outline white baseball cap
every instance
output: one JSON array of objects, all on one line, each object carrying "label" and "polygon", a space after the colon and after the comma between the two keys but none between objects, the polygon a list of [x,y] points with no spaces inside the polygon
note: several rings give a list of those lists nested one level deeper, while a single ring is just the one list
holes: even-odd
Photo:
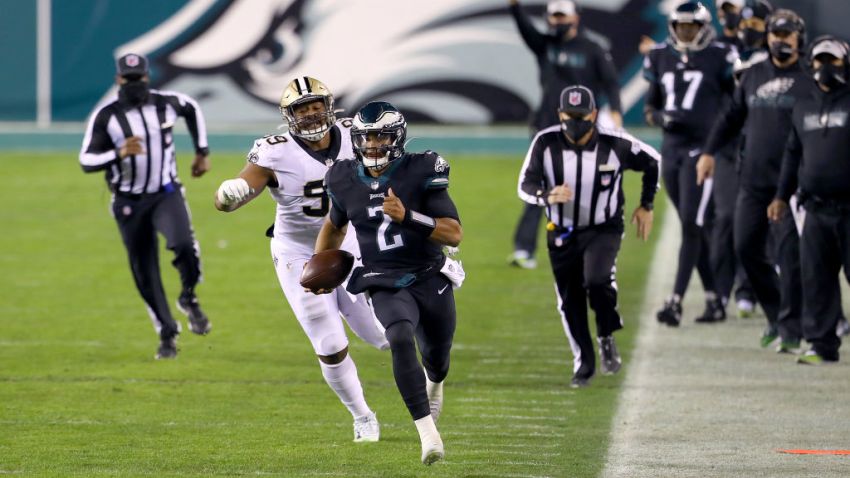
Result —
[{"label": "white baseball cap", "polygon": [[547,14],[551,16],[551,15],[560,14],[568,16],[572,16],[577,14],[576,4],[571,0],[550,0],[547,6]]},{"label": "white baseball cap", "polygon": [[812,58],[814,58],[821,54],[828,54],[838,58],[844,58],[848,52],[839,41],[830,39],[819,42],[815,45],[812,51]]}]

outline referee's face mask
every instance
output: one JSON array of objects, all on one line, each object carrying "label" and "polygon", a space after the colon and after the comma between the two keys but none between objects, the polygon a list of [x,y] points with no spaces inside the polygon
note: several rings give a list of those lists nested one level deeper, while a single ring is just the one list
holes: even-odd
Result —
[{"label": "referee's face mask", "polygon": [[574,112],[559,111],[559,117],[561,124],[561,129],[568,141],[574,144],[583,145],[590,139],[591,133],[594,129],[596,122],[598,110],[594,109],[592,112],[585,114]]},{"label": "referee's face mask", "polygon": [[150,89],[149,84],[149,79],[147,75],[126,75],[118,77],[119,91],[119,99],[131,106],[137,106],[146,102],[148,98]]}]

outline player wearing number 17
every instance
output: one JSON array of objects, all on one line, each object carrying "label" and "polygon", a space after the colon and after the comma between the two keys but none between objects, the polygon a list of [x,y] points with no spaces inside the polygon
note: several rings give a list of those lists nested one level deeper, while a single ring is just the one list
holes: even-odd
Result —
[{"label": "player wearing number 17", "polygon": [[[388,344],[363,295],[349,295],[342,289],[326,296],[317,296],[304,291],[298,282],[303,268],[312,255],[315,241],[329,208],[329,201],[322,183],[329,165],[352,154],[349,132],[351,119],[336,120],[334,113],[334,98],[325,85],[314,78],[300,76],[288,84],[282,94],[280,110],[289,127],[288,134],[266,136],[257,140],[248,155],[247,163],[237,178],[224,181],[216,192],[215,207],[224,212],[234,211],[256,197],[267,187],[277,203],[276,215],[271,243],[271,254],[279,281],[288,302],[315,351],[325,380],[354,417],[354,442],[378,441],[379,426],[375,415],[367,405],[354,362],[348,354],[348,341],[340,315],[344,316],[351,329],[360,337],[378,349],[387,349]],[[353,234],[342,243],[342,248],[358,256],[357,245]]]},{"label": "player wearing number 17", "polygon": [[[448,373],[450,352],[456,321],[453,287],[459,287],[463,277],[461,265],[443,254],[443,246],[457,246],[463,237],[457,209],[448,194],[449,164],[435,152],[409,153],[404,151],[407,125],[403,115],[387,102],[372,102],[363,107],[355,116],[351,132],[356,161],[344,161],[334,164],[327,173],[326,184],[331,201],[331,210],[316,242],[316,252],[338,248],[342,242],[349,222],[354,226],[363,259],[363,266],[353,271],[347,288],[352,293],[368,292],[378,320],[384,325],[391,349],[395,382],[420,434],[423,463],[428,464],[443,458],[443,443],[435,425],[442,408],[442,384]],[[417,361],[416,344],[422,356],[422,365]]]},{"label": "player wearing number 17", "polygon": [[709,237],[712,209],[710,183],[698,185],[696,181],[696,164],[714,120],[734,89],[733,68],[737,55],[730,46],[714,41],[715,36],[710,11],[700,3],[688,2],[680,5],[669,15],[669,38],[649,51],[644,62],[644,76],[650,82],[645,104],[645,114],[648,124],[663,127],[662,158],[662,177],[669,197],[676,209],[681,223],[681,242],[673,293],[658,313],[658,320],[671,326],[678,326],[682,316],[681,302],[695,266],[699,274],[705,291],[706,309],[696,322],[713,322],[725,319],[725,310],[717,294],[710,262]]}]

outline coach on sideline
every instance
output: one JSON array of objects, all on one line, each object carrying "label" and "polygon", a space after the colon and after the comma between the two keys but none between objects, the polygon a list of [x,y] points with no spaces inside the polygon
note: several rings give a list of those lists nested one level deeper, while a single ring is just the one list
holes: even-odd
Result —
[{"label": "coach on sideline", "polygon": [[850,52],[846,43],[828,35],[814,41],[809,51],[808,60],[816,82],[809,95],[798,101],[793,110],[791,131],[783,160],[778,190],[775,198],[768,208],[768,215],[771,220],[778,221],[787,214],[788,202],[799,186],[799,197],[806,211],[800,243],[803,307],[802,327],[805,339],[812,344],[812,348],[797,359],[799,363],[816,365],[838,361],[840,341],[836,333],[836,326],[841,310],[838,275],[842,265],[850,281],[850,146],[850,87]]},{"label": "coach on sideline", "polygon": [[614,268],[624,229],[623,213],[624,199],[622,184],[624,169],[643,171],[643,186],[639,205],[632,214],[631,221],[636,224],[638,236],[646,241],[651,230],[653,202],[658,186],[660,156],[657,151],[622,130],[612,130],[597,125],[598,112],[593,93],[585,86],[569,86],[562,91],[558,112],[561,123],[541,130],[533,140],[522,168],[518,183],[518,196],[527,203],[545,208],[548,219],[548,249],[555,279],[560,312],[574,357],[572,388],[585,386],[595,372],[595,356],[588,324],[587,299],[595,313],[602,373],[613,374],[619,370],[621,362],[612,333],[624,327],[617,309],[617,292]]},{"label": "coach on sideline", "polygon": [[142,55],[128,54],[118,59],[116,80],[119,92],[97,106],[89,120],[79,157],[84,172],[104,171],[107,184],[112,193],[111,212],[117,223],[127,250],[133,277],[160,338],[156,359],[175,358],[177,353],[176,340],[180,327],[171,314],[160,276],[157,232],[165,236],[167,248],[176,254],[172,263],[180,273],[182,288],[177,307],[188,316],[190,331],[202,335],[208,333],[211,327],[208,319],[200,308],[194,289],[202,277],[198,244],[195,239],[188,209],[177,174],[172,128],[178,116],[184,117],[195,146],[196,155],[191,167],[192,177],[199,177],[209,170],[206,129],[201,111],[193,99],[180,93],[151,90],[149,86],[148,61]]}]

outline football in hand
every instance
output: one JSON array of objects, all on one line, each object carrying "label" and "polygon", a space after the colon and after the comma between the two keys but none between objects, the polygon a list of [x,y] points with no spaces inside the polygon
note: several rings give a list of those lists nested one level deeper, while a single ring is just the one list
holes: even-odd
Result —
[{"label": "football in hand", "polygon": [[314,255],[305,265],[300,278],[300,282],[301,286],[312,291],[325,290],[332,290],[339,286],[346,278],[349,274],[354,264],[354,256],[345,250],[332,249],[323,251]]}]

